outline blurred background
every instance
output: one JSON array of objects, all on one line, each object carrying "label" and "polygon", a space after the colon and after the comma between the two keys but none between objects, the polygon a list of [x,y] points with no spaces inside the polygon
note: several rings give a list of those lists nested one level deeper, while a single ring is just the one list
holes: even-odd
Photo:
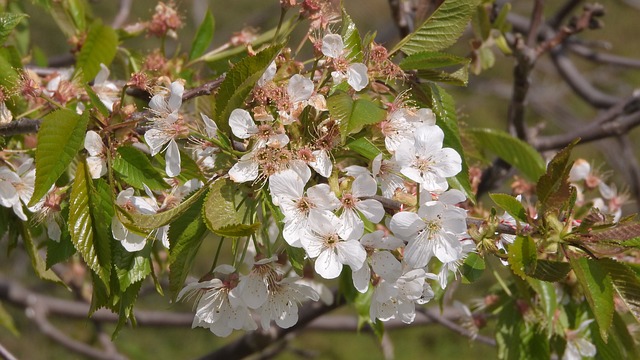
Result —
[{"label": "blurred background", "polygon": [[[191,40],[206,11],[210,9],[215,19],[215,37],[211,49],[224,44],[232,34],[247,26],[266,31],[277,24],[280,10],[278,0],[183,0],[176,2],[185,23],[176,40],[168,43],[168,50],[189,49]],[[560,77],[548,57],[542,57],[531,75],[531,85],[526,116],[529,126],[538,126],[540,133],[549,134],[581,126],[598,114],[593,108],[577,97]],[[495,51],[496,64],[479,75],[471,75],[467,87],[446,86],[456,100],[461,127],[490,127],[507,130],[507,110],[512,88],[514,59]],[[199,357],[243,334],[238,332],[222,340],[203,328],[175,327],[139,327],[124,329],[115,341],[118,351],[133,359],[190,359]],[[464,359],[495,358],[496,351],[492,347],[477,343],[437,325],[388,330],[397,359]],[[371,360],[384,358],[375,336],[369,332],[310,331],[299,333],[290,343],[290,349],[277,355],[277,359],[330,359]],[[579,35],[584,42],[600,51],[640,59],[640,42],[636,37],[639,29],[640,0],[602,0],[607,13],[602,19],[605,25],[603,29],[585,32]],[[16,337],[0,326],[0,342],[21,359],[84,359],[46,338],[19,308],[6,305],[21,335]],[[376,31],[376,42],[392,47],[399,39],[399,33],[393,20],[388,0],[344,0],[344,5],[362,34]],[[614,96],[629,97],[640,84],[640,69],[599,64],[572,56],[584,76],[597,88]],[[62,33],[43,8],[31,1],[21,3],[29,17],[32,46],[49,59],[68,55],[70,47]],[[618,184],[618,189],[629,191],[629,178],[622,172],[629,160],[616,151],[611,139],[577,147],[573,157],[584,157],[603,170],[613,170],[612,180]],[[9,258],[4,252],[0,252],[0,268],[3,276],[9,276],[36,291],[68,298],[64,290],[34,279],[27,256],[22,251],[14,251]],[[170,304],[168,297],[160,297],[148,283],[138,302],[137,309],[190,312],[190,304]],[[73,337],[85,341],[93,341],[94,325],[87,321],[76,321],[52,317],[52,322]],[[118,11],[118,0],[90,0],[94,16],[102,18],[105,23],[110,23]],[[126,24],[150,19],[157,1],[135,0]],[[456,291],[455,298],[481,300],[491,282],[481,280],[473,284],[460,286]],[[130,40],[125,45],[144,51],[158,48],[161,42],[154,38]],[[448,52],[463,56],[469,55],[471,31]],[[534,1],[511,1],[514,13],[529,17]],[[201,254],[215,254],[215,243],[205,240]],[[194,274],[207,272],[209,264],[209,258],[194,267]],[[552,14],[564,1],[549,1],[546,7],[546,14]],[[625,208],[626,215],[636,211],[637,205],[631,200]],[[488,263],[487,275],[493,270],[500,271],[501,264]],[[637,130],[630,134],[637,155]],[[338,314],[353,315],[351,309],[342,309]],[[106,334],[113,330],[112,325],[105,325]],[[491,328],[480,332],[491,335]],[[502,191],[510,192],[507,184]]]}]

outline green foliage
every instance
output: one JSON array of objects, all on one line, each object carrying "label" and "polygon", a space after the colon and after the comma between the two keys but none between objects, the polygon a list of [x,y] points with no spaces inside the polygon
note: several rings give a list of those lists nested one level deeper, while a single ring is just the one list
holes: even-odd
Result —
[{"label": "green foliage", "polygon": [[246,210],[238,189],[238,185],[226,178],[220,178],[211,185],[202,209],[202,214],[207,228],[218,235],[228,237],[239,237],[248,236],[254,233],[260,227],[259,223],[249,225],[245,224],[245,216]]},{"label": "green foliage", "polygon": [[562,280],[566,278],[571,269],[571,264],[564,262],[552,261],[544,259],[538,259],[533,273],[527,273],[531,277],[549,282],[557,282]]},{"label": "green foliage", "polygon": [[464,65],[454,72],[450,72],[438,70],[421,70],[417,71],[418,77],[422,79],[434,82],[441,83],[458,86],[468,86],[468,66]]},{"label": "green foliage", "polygon": [[438,51],[446,48],[455,43],[463,32],[470,20],[475,10],[475,0],[446,0],[429,18],[412,33],[408,35],[398,43],[390,53],[394,53],[399,50],[409,55],[425,51]]},{"label": "green foliage", "polygon": [[537,193],[539,206],[543,213],[546,209],[559,208],[564,202],[570,198],[570,186],[568,182],[568,177],[571,169],[571,165],[569,161],[571,152],[577,141],[574,141],[565,148],[556,154],[553,159],[549,162],[546,172],[537,182]]},{"label": "green foliage", "polygon": [[151,163],[148,157],[141,151],[131,146],[123,146],[118,148],[118,155],[113,162],[113,168],[127,184],[139,189],[144,189],[144,184],[153,190],[162,190],[170,187],[164,180],[160,173]]},{"label": "green foliage", "polygon": [[575,259],[570,259],[571,266],[574,271],[597,322],[600,330],[600,334],[603,340],[607,342],[608,337],[614,311],[613,292],[613,282],[606,270],[601,267],[598,261],[585,258],[577,258]]},{"label": "green foliage", "polygon": [[350,95],[344,92],[339,92],[327,98],[327,106],[332,117],[340,121],[340,131],[342,143],[344,143],[348,135],[357,133],[366,125],[376,124],[382,121],[386,118],[387,112],[375,103],[369,100],[360,98],[354,101]]},{"label": "green foliage", "polygon": [[522,173],[529,181],[536,181],[545,173],[545,162],[539,153],[528,144],[514,137],[503,131],[488,128],[486,129],[474,129],[464,130],[467,134],[471,135],[478,145],[478,149],[487,149],[502,159],[522,172]]},{"label": "green foliage", "polygon": [[110,27],[103,24],[98,20],[93,23],[89,29],[86,40],[83,45],[78,55],[76,62],[76,75],[81,74],[85,82],[92,81],[101,69],[99,64],[109,65],[115,57],[118,43],[118,38],[116,32]]},{"label": "green foliage", "polygon": [[[76,253],[76,249],[71,241],[71,236],[67,226],[61,226],[61,234],[59,242],[49,239],[47,242],[46,268],[48,269],[55,264],[66,260]],[[63,219],[68,219],[68,209],[65,209],[62,214]]]},{"label": "green foliage", "polygon": [[15,323],[12,317],[7,311],[2,304],[1,302],[0,304],[0,326],[1,326],[10,332],[16,337],[20,334],[15,325]]},{"label": "green foliage", "polygon": [[530,277],[526,279],[529,284],[539,296],[540,302],[546,319],[547,331],[548,335],[553,333],[553,327],[556,320],[558,305],[555,286],[551,283],[534,279]]},{"label": "green foliage", "polygon": [[500,309],[496,326],[496,341],[498,348],[498,359],[515,360],[550,359],[550,352],[549,337],[543,333],[536,327],[526,323],[515,301],[517,300],[510,300]]},{"label": "green foliage", "polygon": [[218,91],[218,95],[216,99],[216,113],[214,120],[221,131],[227,135],[231,135],[228,119],[230,114],[234,109],[242,107],[246,98],[266,69],[280,51],[281,46],[276,46],[265,49],[252,57],[246,57],[234,65],[232,69],[227,74]]},{"label": "green foliage", "polygon": [[528,236],[517,236],[513,244],[509,246],[508,253],[508,261],[512,271],[523,279],[527,279],[527,274],[534,272],[537,264],[537,252],[536,245],[532,238]]},{"label": "green foliage", "polygon": [[341,35],[346,51],[345,58],[352,62],[362,62],[363,58],[362,45],[360,36],[355,24],[347,13],[343,7],[342,12],[342,26]]},{"label": "green foliage", "polygon": [[420,101],[432,109],[437,117],[437,125],[443,130],[445,137],[443,146],[452,148],[458,152],[462,159],[462,169],[460,173],[453,178],[449,178],[448,181],[450,186],[461,191],[473,202],[475,202],[475,196],[471,188],[469,177],[469,170],[460,138],[460,133],[458,127],[458,122],[456,112],[455,103],[452,97],[442,88],[436,84],[432,83],[428,83],[419,88],[414,88],[415,94]]},{"label": "green foliage", "polygon": [[88,95],[91,102],[92,107],[96,109],[102,116],[107,117],[109,116],[110,109],[107,108],[90,86],[86,85],[84,88]]},{"label": "green foliage", "polygon": [[206,50],[209,46],[213,39],[214,35],[215,25],[215,21],[213,16],[209,10],[205,16],[197,31],[192,43],[191,50],[189,54],[189,60],[193,60],[201,56]]},{"label": "green foliage", "polygon": [[488,194],[491,198],[496,204],[510,215],[519,222],[528,223],[527,215],[523,206],[515,197],[505,194]]},{"label": "green foliage", "polygon": [[84,163],[80,161],[78,165],[69,201],[69,218],[68,225],[72,243],[90,268],[95,272],[105,285],[109,284],[109,280],[111,272],[111,245],[112,239],[110,225],[114,214],[112,193],[106,182],[102,179],[98,179],[93,183],[89,172]]},{"label": "green foliage", "polygon": [[118,244],[113,246],[113,262],[118,280],[120,291],[124,292],[132,285],[145,279],[150,274],[152,270],[150,257],[152,244],[150,241],[142,250],[134,252],[127,251],[122,245]]},{"label": "green foliage", "polygon": [[37,275],[40,279],[54,282],[62,285],[66,287],[65,283],[50,269],[47,268],[44,260],[43,260],[38,252],[38,248],[33,238],[26,222],[21,222],[19,225],[19,232],[24,244],[25,249],[31,261],[32,266]]},{"label": "green foliage", "polygon": [[66,109],[60,109],[49,114],[43,118],[42,123],[38,132],[38,142],[35,155],[36,169],[36,175],[34,191],[30,201],[29,206],[33,206],[45,195],[60,176],[64,173],[74,157],[83,146],[84,138],[88,120],[88,111],[82,115],[78,115],[74,111]]},{"label": "green foliage", "polygon": [[7,39],[13,30],[22,20],[29,15],[24,14],[8,13],[4,13],[0,15],[0,45],[4,44]]},{"label": "green foliage", "polygon": [[432,51],[422,51],[408,56],[401,61],[398,65],[404,70],[428,70],[445,67],[468,64],[470,59],[449,54]]},{"label": "green foliage", "polygon": [[598,260],[599,265],[608,272],[617,293],[627,306],[631,314],[635,317],[637,321],[640,321],[640,280],[636,274],[636,273],[623,263],[611,259],[605,258]]},{"label": "green foliage", "polygon": [[[382,153],[382,150],[375,144],[365,135],[354,140],[346,144],[347,148],[354,151],[369,160],[373,160],[378,154]],[[383,144],[381,147],[384,148]]]},{"label": "green foliage", "polygon": [[484,272],[486,266],[484,260],[481,256],[474,252],[468,254],[467,258],[464,260],[461,271],[463,283],[473,283],[481,277]]}]

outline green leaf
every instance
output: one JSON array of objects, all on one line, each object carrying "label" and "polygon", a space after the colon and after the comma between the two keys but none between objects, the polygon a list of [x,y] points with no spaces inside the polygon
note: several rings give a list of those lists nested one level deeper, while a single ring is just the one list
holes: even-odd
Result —
[{"label": "green leaf", "polygon": [[346,51],[345,58],[351,62],[363,62],[363,55],[361,39],[358,31],[354,23],[343,7],[342,12],[342,28],[341,35]]},{"label": "green leaf", "polygon": [[408,35],[398,43],[390,53],[394,53],[399,50],[409,55],[425,51],[438,51],[446,48],[455,43],[462,34],[475,10],[476,1],[472,0],[446,0],[429,18],[412,33]]},{"label": "green leaf", "polygon": [[472,190],[469,178],[469,170],[460,137],[456,112],[455,103],[452,97],[441,87],[433,83],[428,83],[419,88],[414,88],[414,93],[418,98],[418,100],[424,103],[431,108],[437,117],[437,124],[443,131],[445,136],[443,145],[454,149],[459,153],[462,159],[462,170],[454,177],[448,179],[449,185],[453,188],[460,190],[473,202],[475,202],[475,196]]},{"label": "green leaf", "polygon": [[219,129],[227,135],[231,135],[230,127],[228,123],[228,119],[230,114],[234,109],[242,107],[246,98],[249,94],[258,80],[280,51],[281,46],[276,46],[265,49],[252,57],[247,56],[233,66],[233,67],[227,74],[218,91],[218,95],[216,101],[216,112],[215,121]]},{"label": "green leaf", "polygon": [[496,204],[510,215],[515,219],[526,224],[528,220],[524,207],[515,197],[505,194],[488,194],[491,198]]},{"label": "green leaf", "polygon": [[542,308],[546,317],[547,330],[548,334],[552,334],[554,324],[556,321],[556,312],[558,304],[556,297],[555,286],[548,282],[541,281],[531,278],[527,278],[527,281],[537,294],[538,294]]},{"label": "green leaf", "polygon": [[484,272],[485,268],[485,263],[482,257],[475,253],[469,253],[463,264],[461,269],[462,277],[464,283],[473,283],[481,277]]},{"label": "green leaf", "polygon": [[615,358],[616,359],[640,359],[640,353],[634,339],[630,333],[627,325],[618,312],[615,312],[613,318],[613,323],[611,341],[608,343],[616,343],[620,349],[622,356]]},{"label": "green leaf", "polygon": [[573,148],[577,144],[577,139],[555,155],[553,159],[548,164],[546,172],[537,182],[537,191],[538,201],[542,209],[557,207],[570,197],[570,186],[568,182],[569,172],[572,164],[569,163],[570,155]]},{"label": "green leaf", "polygon": [[569,260],[579,282],[583,289],[585,296],[598,324],[602,338],[606,343],[608,338],[608,333],[612,323],[612,317],[614,312],[613,289],[613,284],[611,278],[605,269],[603,269],[597,261],[585,258],[570,259]]},{"label": "green leaf", "polygon": [[106,67],[110,65],[116,54],[118,39],[116,32],[109,26],[104,25],[98,20],[93,23],[89,29],[86,40],[83,45],[78,55],[76,62],[76,70],[75,75],[82,74],[84,81],[88,82],[92,81],[101,69],[100,65],[102,62]]},{"label": "green leaf", "polygon": [[284,244],[285,248],[289,261],[294,269],[299,272],[302,273],[304,267],[306,254],[303,248],[293,247],[288,244]]},{"label": "green leaf", "polygon": [[445,67],[469,64],[470,60],[466,58],[440,52],[422,51],[411,55],[403,59],[399,64],[400,68],[404,70],[427,70]]},{"label": "green leaf", "polygon": [[496,341],[498,349],[498,358],[512,360],[528,360],[535,359],[546,360],[550,358],[550,354],[549,337],[534,326],[527,326],[514,300],[511,300],[502,307],[499,313],[498,321],[496,327]]},{"label": "green leaf", "polygon": [[107,117],[109,116],[110,111],[100,99],[93,89],[88,85],[87,84],[84,88],[91,102],[91,104],[102,116]]},{"label": "green leaf", "polygon": [[25,14],[21,14],[11,13],[7,12],[7,13],[0,14],[0,45],[4,44],[7,39],[15,27],[26,17],[29,16]]},{"label": "green leaf", "polygon": [[375,103],[369,100],[363,99],[358,99],[354,101],[350,95],[344,92],[338,92],[327,99],[327,106],[332,117],[340,120],[340,130],[342,142],[344,143],[348,135],[359,132],[365,125],[369,125],[376,124],[382,121],[386,118],[387,112]]},{"label": "green leaf", "polygon": [[154,214],[127,213],[124,209],[120,208],[118,215],[120,220],[127,227],[134,230],[138,230],[142,232],[147,232],[169,224],[179,217],[193,205],[206,191],[208,187],[204,186],[203,187],[194,192],[192,195],[177,206],[168,210]]},{"label": "green leaf", "polygon": [[19,231],[23,241],[25,249],[31,261],[32,266],[37,275],[40,279],[54,282],[67,287],[67,286],[51,269],[47,269],[45,261],[41,257],[38,251],[38,248],[34,240],[28,227],[28,222],[20,222],[18,231]]},{"label": "green leaf", "polygon": [[193,60],[197,58],[203,54],[207,49],[212,41],[214,36],[215,22],[214,18],[210,11],[207,12],[203,20],[198,29],[194,39],[192,43],[191,50],[189,56],[189,60]]},{"label": "green leaf", "polygon": [[526,279],[528,273],[533,273],[537,264],[537,249],[534,240],[529,236],[517,236],[513,244],[510,245],[508,251],[508,261],[513,272],[523,279]]},{"label": "green leaf", "polygon": [[233,224],[225,226],[214,231],[213,232],[220,236],[227,237],[244,237],[249,236],[255,233],[261,227],[261,223],[257,222],[249,225],[247,224]]},{"label": "green leaf", "polygon": [[44,117],[38,132],[37,140],[38,140],[35,154],[36,170],[34,191],[28,206],[33,206],[44,196],[60,176],[64,173],[74,157],[83,146],[88,119],[88,111],[82,115],[78,115],[74,111],[66,109],[61,109],[51,113]]},{"label": "green leaf", "polygon": [[[226,178],[222,178],[217,180],[210,186],[210,190],[206,197],[202,211],[203,218],[208,228],[213,232],[222,236],[246,236],[250,235],[249,231],[253,229],[251,225],[243,225],[245,212],[245,208],[241,204],[242,198],[237,184]],[[235,233],[234,229],[239,231],[240,235]]]},{"label": "green leaf", "polygon": [[598,260],[599,265],[609,273],[615,289],[626,305],[632,315],[640,322],[640,280],[634,271],[623,263],[607,258]]},{"label": "green leaf", "polygon": [[550,282],[557,282],[562,280],[566,278],[571,269],[570,263],[553,261],[542,259],[538,259],[533,273],[528,273],[528,275],[534,278],[545,281]]},{"label": "green leaf", "polygon": [[486,128],[483,129],[478,128],[465,130],[466,133],[473,136],[479,148],[489,150],[508,163],[521,171],[526,178],[531,181],[537,181],[545,172],[545,162],[541,155],[533,148],[528,144],[514,137],[503,131]]},{"label": "green leaf", "polygon": [[[6,89],[12,89],[19,82],[20,76],[17,70],[18,70],[11,62],[9,58],[9,54],[2,52],[0,58],[0,75],[0,85]],[[9,109],[13,114],[18,114],[22,112],[26,109],[26,100],[17,94],[10,95],[9,101],[5,101],[5,103]]]},{"label": "green leaf", "polygon": [[438,70],[420,70],[417,72],[417,76],[422,79],[434,82],[448,84],[458,86],[468,86],[468,67],[469,66],[465,65],[455,71],[450,73],[450,72]]},{"label": "green leaf", "polygon": [[129,252],[122,246],[118,244],[114,246],[113,255],[113,261],[120,288],[120,291],[124,292],[133,284],[143,280],[152,272],[151,263],[151,243],[148,243],[143,250],[133,252]]},{"label": "green leaf", "polygon": [[7,311],[2,304],[1,302],[0,305],[0,326],[4,327],[6,329],[10,332],[16,337],[20,335],[15,325],[15,323],[12,317]]},{"label": "green leaf", "polygon": [[[57,263],[63,262],[76,253],[76,249],[71,241],[71,237],[69,232],[67,226],[62,226],[60,240],[56,241],[49,239],[47,242],[47,248],[46,267],[48,270],[52,266]],[[62,218],[67,219],[68,217],[68,211],[63,211]]]},{"label": "green leaf", "polygon": [[177,295],[182,288],[185,280],[189,273],[194,259],[203,240],[207,229],[202,219],[201,210],[203,202],[202,197],[172,223],[168,233],[170,245],[169,265],[170,269],[169,280],[170,284],[169,287],[172,300],[176,299]]},{"label": "green leaf", "polygon": [[113,334],[112,335],[112,342],[117,336],[129,319],[135,326],[135,319],[133,309],[143,282],[141,281],[134,284],[116,298],[113,299],[114,307],[118,309],[119,319]]},{"label": "green leaf", "polygon": [[98,275],[105,285],[108,285],[111,269],[111,232],[110,225],[114,214],[111,190],[103,179],[97,179],[94,185],[83,160],[78,165],[69,201],[69,217],[68,226],[72,241],[75,247],[89,267]]},{"label": "green leaf", "polygon": [[[362,136],[348,143],[347,143],[346,147],[351,150],[352,150],[368,159],[368,160],[372,160],[379,154],[383,151],[366,136]],[[380,147],[384,148],[384,144]]]},{"label": "green leaf", "polygon": [[151,190],[162,190],[170,187],[164,180],[160,173],[151,163],[148,157],[141,151],[131,146],[123,146],[118,148],[118,155],[113,162],[113,168],[127,184],[139,189],[144,189],[145,183]]}]

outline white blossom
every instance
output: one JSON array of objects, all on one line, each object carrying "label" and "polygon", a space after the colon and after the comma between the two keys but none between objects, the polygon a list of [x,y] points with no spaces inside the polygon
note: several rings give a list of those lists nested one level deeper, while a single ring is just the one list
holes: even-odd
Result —
[{"label": "white blossom", "polygon": [[395,281],[388,281],[383,279],[376,287],[373,294],[370,309],[370,317],[372,321],[379,319],[383,321],[387,321],[396,318],[407,324],[412,323],[415,318],[415,304],[425,304],[433,298],[434,293],[426,280],[435,278],[432,274],[428,274],[422,269],[414,269],[405,273]]},{"label": "white blossom", "polygon": [[365,175],[361,175],[354,180],[350,191],[344,191],[341,198],[342,212],[340,215],[340,219],[343,223],[345,227],[352,230],[351,238],[359,239],[364,231],[364,223],[360,217],[361,214],[370,221],[374,223],[380,222],[384,216],[385,212],[383,206],[379,201],[372,199],[360,199],[363,197],[372,196],[377,193],[377,186],[376,182],[371,176]]},{"label": "white blossom", "polygon": [[[359,91],[365,88],[369,83],[366,64],[360,63],[352,63],[348,65],[346,69],[340,69],[332,72],[332,76],[335,82],[338,83],[346,79],[348,83],[354,90]],[[343,41],[340,35],[336,34],[328,34],[323,37],[321,50],[324,55],[332,59],[339,61],[344,61],[344,57],[345,49]]]},{"label": "white blossom", "polygon": [[107,80],[110,74],[109,69],[102,63],[100,63],[101,70],[99,71],[94,80],[93,89],[100,100],[110,111],[113,111],[113,105],[119,98],[118,94],[120,90],[118,88],[114,83]]},{"label": "white blossom", "polygon": [[385,137],[385,146],[390,153],[394,153],[401,145],[414,141],[414,133],[417,128],[426,125],[434,126],[436,122],[436,118],[432,110],[425,108],[415,110],[411,108],[403,107],[399,107],[390,113],[385,121],[381,125],[382,132]]},{"label": "white blossom", "polygon": [[352,277],[355,288],[361,293],[365,293],[368,289],[372,271],[383,279],[393,282],[401,276],[402,272],[402,265],[391,252],[386,250],[394,250],[404,246],[402,241],[390,235],[385,235],[381,230],[366,234],[359,241],[367,251],[368,257],[367,256],[368,264],[367,262],[358,270],[352,272]]},{"label": "white blossom", "polygon": [[257,126],[249,112],[243,109],[236,109],[231,112],[229,119],[229,125],[234,135],[241,139],[248,139],[252,138],[256,140],[256,142],[253,148],[256,149],[267,146],[276,147],[283,147],[290,141],[287,135],[273,128],[273,124],[265,123],[258,125]]},{"label": "white blossom", "polygon": [[400,175],[400,169],[397,163],[393,159],[387,160],[382,158],[382,153],[380,153],[372,160],[370,173],[365,167],[354,165],[344,168],[348,176],[357,177],[363,174],[373,176],[380,186],[383,196],[387,198],[393,198],[396,191],[398,190],[402,191],[405,190],[404,180]]},{"label": "white blossom", "polygon": [[106,149],[99,134],[91,130],[86,133],[84,143],[84,147],[88,152],[90,156],[85,159],[92,178],[97,179],[105,175],[107,171],[106,162]]},{"label": "white blossom", "polygon": [[288,277],[270,284],[267,300],[264,303],[258,310],[259,315],[262,328],[266,330],[270,328],[270,324],[271,320],[275,320],[276,325],[282,328],[288,328],[296,324],[298,320],[298,304],[304,301],[309,300],[317,301],[319,297],[318,293],[311,287],[299,282],[297,277]]},{"label": "white blossom", "polygon": [[587,328],[592,321],[593,323],[593,319],[589,319],[582,322],[577,329],[567,331],[566,336],[567,344],[563,355],[562,360],[580,360],[586,357],[592,358],[596,355],[597,350],[594,344],[588,340],[588,332]]}]

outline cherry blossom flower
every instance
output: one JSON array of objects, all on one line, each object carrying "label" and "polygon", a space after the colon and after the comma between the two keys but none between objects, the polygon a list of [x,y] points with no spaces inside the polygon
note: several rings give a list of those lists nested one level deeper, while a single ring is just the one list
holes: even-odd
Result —
[{"label": "cherry blossom flower", "polygon": [[382,158],[382,153],[379,153],[372,161],[371,165],[372,169],[371,174],[365,167],[354,165],[350,166],[344,169],[348,176],[357,177],[363,174],[366,174],[374,177],[380,186],[383,196],[387,198],[393,198],[397,190],[404,191],[405,189],[404,181],[400,175],[400,169],[397,163],[393,159],[387,160]]},{"label": "cherry blossom flower", "polygon": [[315,301],[319,301],[319,294],[311,287],[299,282],[297,277],[288,277],[280,280],[270,282],[268,288],[268,295],[267,299],[258,311],[262,328],[266,330],[270,328],[270,324],[271,320],[275,320],[276,325],[282,328],[288,328],[294,325],[298,322],[298,304],[309,299]]},{"label": "cherry blossom flower", "polygon": [[259,125],[256,125],[249,112],[243,109],[236,109],[231,112],[229,119],[229,125],[234,135],[241,139],[255,139],[256,141],[253,148],[256,149],[267,146],[276,147],[283,147],[290,141],[287,135],[273,128],[273,125],[265,122]]},{"label": "cherry blossom flower", "polygon": [[394,215],[390,223],[390,228],[396,236],[408,242],[404,255],[405,262],[413,268],[423,268],[434,255],[443,263],[451,262],[456,260],[461,250],[461,244],[457,236],[466,231],[466,216],[460,212],[446,207],[442,202],[434,201],[421,206],[417,213],[403,211]]},{"label": "cherry blossom flower", "polygon": [[596,354],[596,348],[594,344],[588,340],[588,333],[587,329],[590,323],[593,322],[593,319],[589,319],[582,322],[576,330],[569,330],[565,333],[567,344],[561,360],[580,360],[586,357],[594,357]]},{"label": "cherry blossom flower", "polygon": [[272,61],[267,68],[260,78],[257,82],[258,87],[263,87],[274,78],[277,71],[276,61]]},{"label": "cherry blossom flower", "polygon": [[15,214],[23,221],[27,221],[27,217],[23,209],[23,203],[28,204],[33,194],[35,179],[35,170],[33,167],[33,159],[29,158],[21,164],[15,172],[6,167],[0,167],[0,205],[8,208],[12,208]]},{"label": "cherry blossom flower", "polygon": [[279,115],[280,121],[285,125],[291,124],[297,120],[304,109],[308,105],[310,105],[318,111],[327,111],[325,97],[320,94],[313,95],[314,91],[314,83],[309,79],[299,74],[294,74],[289,80],[287,88],[288,101],[284,104],[287,110],[279,110]]},{"label": "cherry blossom flower", "polygon": [[441,189],[441,183],[448,177],[454,176],[460,172],[462,161],[460,156],[454,149],[448,148],[442,148],[444,136],[443,131],[437,126],[424,125],[416,129],[414,136],[414,143],[409,143],[397,149],[395,155],[395,159],[400,167],[402,173],[410,179],[420,184],[429,191]]},{"label": "cherry blossom flower", "polygon": [[109,69],[102,63],[100,63],[101,70],[99,71],[94,80],[93,89],[100,100],[110,111],[114,111],[113,106],[115,102],[119,100],[118,92],[120,91],[114,83],[107,80],[110,74]]},{"label": "cherry blossom flower", "polygon": [[0,101],[0,125],[8,124],[9,123],[13,120],[13,116],[11,112],[6,105],[5,101]]},{"label": "cherry blossom flower", "polygon": [[178,176],[181,171],[180,161],[181,161],[179,148],[175,139],[179,136],[183,135],[188,129],[183,125],[179,114],[179,110],[182,104],[182,96],[184,92],[184,87],[181,81],[175,81],[171,84],[168,96],[163,92],[154,95],[149,103],[150,109],[154,116],[152,120],[152,128],[146,131],[144,137],[150,148],[152,157],[164,150],[163,149],[167,143],[165,156],[166,164],[165,170],[168,176],[173,177]]},{"label": "cherry blossom flower", "polygon": [[106,174],[107,170],[105,156],[106,158],[106,149],[100,136],[95,131],[90,130],[86,134],[84,143],[84,147],[88,152],[90,156],[86,158],[87,165],[92,178],[97,179]]},{"label": "cherry blossom flower", "polygon": [[349,229],[345,229],[341,220],[332,213],[326,213],[314,212],[309,215],[309,227],[302,232],[301,240],[303,247],[310,258],[317,258],[315,262],[315,271],[321,276],[326,279],[332,279],[339,276],[344,265],[350,266],[353,271],[357,271],[362,267],[366,257],[366,252],[358,240],[350,236],[353,232]]},{"label": "cherry blossom flower", "polygon": [[360,240],[368,255],[366,263],[358,270],[352,272],[352,277],[355,288],[361,293],[365,293],[368,289],[371,276],[371,270],[381,278],[392,282],[397,280],[402,274],[402,265],[390,251],[403,247],[404,243],[400,240],[390,235],[385,235],[381,229],[371,233],[365,234]]},{"label": "cherry blossom flower", "polygon": [[332,211],[338,208],[340,203],[336,196],[330,190],[328,184],[318,184],[309,188],[305,197],[304,192],[304,187],[306,180],[300,177],[298,173],[293,170],[286,170],[270,177],[269,182],[269,188],[275,203],[279,206],[285,216],[283,234],[284,239],[292,246],[301,247],[302,243],[300,241],[301,234],[309,225],[309,217],[312,212],[325,212]]},{"label": "cherry blossom flower", "polygon": [[457,279],[458,269],[462,265],[468,254],[475,251],[476,249],[475,243],[471,240],[461,240],[461,246],[455,260],[443,263],[441,269],[437,275],[438,281],[442,289],[445,289],[447,285],[449,273],[452,272]]},{"label": "cherry blossom flower", "polygon": [[58,222],[61,221],[61,204],[63,197],[60,189],[53,185],[52,186],[46,195],[38,202],[34,206],[29,208],[30,211],[34,213],[33,221],[36,223],[40,223],[44,224],[47,230],[47,234],[49,238],[55,241],[60,241],[61,229]]},{"label": "cherry blossom flower", "polygon": [[423,108],[416,110],[406,107],[399,107],[388,115],[387,119],[380,124],[381,130],[385,138],[385,146],[389,152],[393,154],[403,143],[414,141],[414,133],[417,128],[423,125],[435,126],[436,122],[436,118],[431,109]]},{"label": "cherry blossom flower", "polygon": [[408,324],[413,322],[415,318],[415,304],[425,304],[433,298],[434,293],[425,279],[434,279],[434,274],[428,274],[422,269],[414,269],[405,273],[395,281],[381,280],[376,287],[373,294],[370,309],[370,317],[372,321],[378,319],[385,321],[398,318],[403,322]]},{"label": "cherry blossom flower", "polygon": [[353,183],[350,191],[344,191],[341,198],[342,212],[340,215],[340,219],[343,223],[345,227],[352,230],[351,237],[357,239],[361,237],[364,231],[364,223],[358,214],[361,214],[370,221],[374,223],[380,222],[384,216],[385,212],[383,206],[379,201],[372,199],[360,199],[363,197],[372,196],[377,193],[377,186],[376,182],[371,176],[365,175],[361,175],[356,178]]},{"label": "cherry blossom flower", "polygon": [[353,63],[349,64],[344,57],[345,49],[343,41],[340,35],[336,34],[326,34],[322,40],[322,53],[331,59],[336,70],[332,72],[332,77],[337,84],[346,78],[348,83],[355,91],[359,91],[365,88],[369,83],[366,64],[360,63]]}]

